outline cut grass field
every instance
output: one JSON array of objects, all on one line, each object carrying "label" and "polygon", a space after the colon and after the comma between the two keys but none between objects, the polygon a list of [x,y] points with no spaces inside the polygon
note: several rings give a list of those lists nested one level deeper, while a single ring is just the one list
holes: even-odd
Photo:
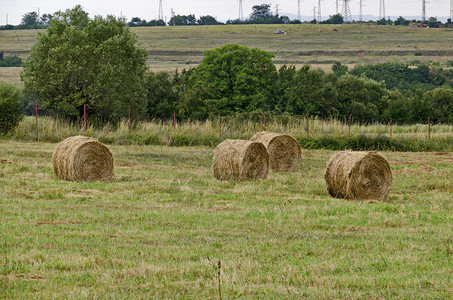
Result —
[{"label": "cut grass field", "polygon": [[245,297],[334,299],[423,298],[449,299],[453,297],[453,184],[453,153],[403,153],[381,152],[390,162],[394,180],[388,202],[352,201],[331,198],[325,189],[324,170],[332,151],[302,151],[303,160],[298,172],[293,174],[270,173],[265,181],[240,183],[215,181],[210,170],[213,149],[204,147],[126,146],[109,145],[115,157],[115,177],[112,183],[88,183],[58,181],[52,173],[51,156],[56,144],[11,142],[2,140],[0,144],[0,298],[29,299],[54,299],[106,298],[121,299],[177,298],[219,298],[219,287],[223,298]]},{"label": "cut grass field", "polygon": [[[278,67],[283,64],[289,64],[299,66],[310,63],[313,67],[329,71],[333,62],[338,61],[351,67],[358,64],[367,64],[387,62],[437,62],[444,64],[453,60],[453,40],[452,29],[416,28],[401,26],[341,25],[320,25],[304,24],[302,25],[239,25],[155,27],[139,27],[130,29],[137,34],[140,45],[149,51],[148,64],[153,71],[168,71],[172,72],[176,69],[195,67],[203,57],[203,51],[218,47],[228,43],[235,43],[261,49],[275,54],[275,63]],[[39,30],[2,30],[0,34],[0,49],[7,54],[15,54],[25,59],[36,41]],[[284,30],[287,35],[279,35],[272,33],[278,30]],[[4,69],[0,67],[0,81],[5,75]],[[17,78],[8,80],[18,82]]]}]

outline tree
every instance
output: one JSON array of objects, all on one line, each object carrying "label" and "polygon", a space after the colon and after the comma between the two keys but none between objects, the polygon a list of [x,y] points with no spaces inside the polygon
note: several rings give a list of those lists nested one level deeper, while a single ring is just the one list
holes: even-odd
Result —
[{"label": "tree", "polygon": [[344,23],[344,19],[342,15],[340,14],[337,14],[330,16],[328,20],[321,22],[323,24],[342,24]]},{"label": "tree", "polygon": [[91,20],[79,4],[72,9],[56,13],[47,30],[39,34],[37,43],[33,47],[31,53],[24,63],[24,67],[21,77],[24,84],[24,92],[30,97],[41,103],[42,107],[74,121],[83,115],[84,105],[87,105],[89,115],[100,120],[115,120],[127,116],[127,106],[131,105],[132,114],[136,117],[140,115],[144,107],[144,94],[143,82],[146,69],[146,62],[147,52],[137,46],[137,40],[128,27],[124,26],[124,19],[118,19],[112,16],[103,17],[97,16]]},{"label": "tree", "polygon": [[377,121],[388,106],[388,98],[386,97],[388,93],[383,82],[377,82],[371,79],[364,77],[357,77],[350,74],[346,74],[339,78],[336,84],[336,89],[338,93],[338,99],[341,104],[340,117],[345,117],[352,115],[355,119],[366,122]]},{"label": "tree", "polygon": [[198,19],[197,24],[200,25],[214,25],[223,24],[219,22],[218,22],[215,17],[208,15],[206,16],[202,16]]},{"label": "tree", "polygon": [[424,94],[424,101],[428,103],[433,107],[432,112],[431,119],[435,121],[445,123],[449,123],[449,124],[453,123],[453,89],[449,88],[437,88]]},{"label": "tree", "polygon": [[410,22],[408,21],[410,20],[405,19],[405,18],[401,16],[399,17],[394,21],[394,25],[399,26],[408,26]]},{"label": "tree", "polygon": [[36,26],[39,24],[38,15],[36,12],[31,12],[24,14],[21,21],[21,25],[30,26]]},{"label": "tree", "polygon": [[430,17],[427,22],[427,25],[431,28],[438,28],[439,26],[439,21],[434,17]]},{"label": "tree", "polygon": [[195,68],[190,78],[190,87],[189,98],[201,99],[205,105],[210,107],[210,111],[220,111],[224,114],[230,114],[236,112],[253,111],[257,111],[265,109],[270,97],[270,95],[275,86],[277,75],[276,69],[272,61],[273,54],[255,48],[251,49],[245,46],[241,46],[236,44],[228,44],[222,47],[206,51],[204,57],[199,66]]},{"label": "tree", "polygon": [[310,70],[310,66],[306,65],[297,71],[290,86],[286,88],[284,95],[286,99],[286,112],[302,115],[308,112],[313,115],[317,115],[325,118],[337,115],[338,108],[337,97],[334,83],[336,79],[334,75],[330,75],[319,69]]},{"label": "tree", "polygon": [[51,14],[43,14],[40,19],[41,19],[40,22],[43,25],[47,27],[50,21],[53,17]]},{"label": "tree", "polygon": [[146,115],[151,119],[155,118],[159,119],[170,118],[175,108],[175,104],[178,99],[178,94],[174,86],[173,80],[167,72],[157,72],[159,73],[148,72],[145,77],[145,82],[147,105],[147,110]]},{"label": "tree", "polygon": [[252,7],[252,13],[250,16],[250,20],[264,19],[268,19],[273,17],[273,15],[270,8],[272,6],[269,4],[262,4],[260,5],[256,5]]},{"label": "tree", "polygon": [[21,100],[21,94],[19,89],[12,85],[5,83],[0,82],[0,134],[4,134],[12,129],[17,126],[22,119],[24,114],[22,105]]},{"label": "tree", "polygon": [[332,70],[334,74],[338,77],[340,77],[345,74],[348,73],[348,66],[344,65],[343,66],[340,62],[336,61],[332,66]]},{"label": "tree", "polygon": [[149,26],[166,26],[166,25],[165,21],[161,20],[152,20],[146,24]]},{"label": "tree", "polygon": [[179,26],[192,25],[196,25],[197,23],[197,19],[196,21],[195,15],[191,14],[189,15],[177,15],[173,17],[172,17],[168,23],[168,25],[173,26]]}]

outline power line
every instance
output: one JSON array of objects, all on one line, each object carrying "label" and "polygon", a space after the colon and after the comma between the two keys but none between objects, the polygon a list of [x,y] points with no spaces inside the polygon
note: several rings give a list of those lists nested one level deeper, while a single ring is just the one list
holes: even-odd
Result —
[{"label": "power line", "polygon": [[[301,0],[298,0],[298,9],[297,16],[297,20],[301,21],[301,8],[300,4]],[[452,1],[453,1],[453,0],[450,0]]]},{"label": "power line", "polygon": [[317,21],[316,20],[316,6],[314,6],[313,11],[313,20]]},{"label": "power line", "polygon": [[339,14],[339,0],[336,0],[336,14]]},{"label": "power line", "polygon": [[359,17],[359,21],[362,22],[363,20],[363,15],[362,11],[363,13],[362,7],[363,9],[363,0],[360,0],[360,8]]},{"label": "power line", "polygon": [[380,0],[379,18],[381,21],[381,19],[385,19],[386,16],[385,11],[385,2],[384,0]]},{"label": "power line", "polygon": [[352,20],[351,13],[349,5],[349,1],[351,0],[343,0],[342,16],[343,16],[345,24],[346,23],[352,22],[350,21]]},{"label": "power line", "polygon": [[171,18],[173,26],[175,26],[175,13],[172,7],[171,10]]},{"label": "power line", "polygon": [[242,6],[243,0],[239,0],[239,18],[238,16],[239,20],[241,20],[242,22],[243,18],[243,8]]},{"label": "power line", "polygon": [[321,21],[321,0],[318,0],[318,20],[317,20],[319,24]]},{"label": "power line", "polygon": [[279,10],[280,10],[279,8],[279,4],[276,4],[275,9],[276,7],[276,14],[278,17],[279,14]]},{"label": "power line", "polygon": [[450,0],[450,19],[453,20],[453,0]]},{"label": "power line", "polygon": [[426,0],[422,0],[422,22],[426,21],[426,3],[430,3],[425,1]]},{"label": "power line", "polygon": [[159,0],[159,7],[158,16],[158,20],[163,20],[164,16],[163,15],[162,0]]}]

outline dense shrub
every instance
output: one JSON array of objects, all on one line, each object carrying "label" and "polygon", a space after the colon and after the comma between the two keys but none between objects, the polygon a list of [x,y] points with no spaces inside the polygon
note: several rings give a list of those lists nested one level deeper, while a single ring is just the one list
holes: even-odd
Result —
[{"label": "dense shrub", "polygon": [[4,134],[16,127],[23,117],[24,113],[23,112],[21,101],[21,94],[19,89],[12,85],[4,83],[0,83],[0,134]]},{"label": "dense shrub", "polygon": [[0,67],[21,67],[22,65],[22,59],[19,57],[15,55],[8,56],[4,56],[4,53],[0,51]]}]

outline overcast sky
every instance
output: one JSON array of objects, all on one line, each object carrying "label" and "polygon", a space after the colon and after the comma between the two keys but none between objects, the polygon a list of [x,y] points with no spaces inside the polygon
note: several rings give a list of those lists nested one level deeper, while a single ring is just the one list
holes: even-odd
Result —
[{"label": "overcast sky", "polygon": [[[0,25],[5,25],[7,16],[9,24],[16,25],[20,23],[23,15],[30,12],[39,10],[40,14],[49,13],[74,7],[79,3],[90,16],[112,14],[118,16],[123,15],[129,20],[133,17],[139,17],[146,20],[157,19],[158,14],[159,0],[125,0],[101,0],[97,1],[79,0],[0,0]],[[187,1],[181,0],[162,0],[163,10],[164,15],[168,21],[171,16],[171,9],[180,15],[194,14],[198,17],[205,15],[212,15],[220,21],[225,21],[229,19],[237,19],[239,14],[239,0],[212,0],[208,1],[196,0]],[[385,0],[385,16],[414,16],[421,20],[422,10],[422,0]],[[286,15],[297,16],[297,0],[242,0],[244,19],[251,13],[253,5],[266,3],[271,5],[275,14],[275,8],[278,3],[280,15]],[[437,17],[450,17],[450,0],[428,0],[426,6],[426,14],[427,18],[432,16]],[[362,0],[363,6],[363,15],[370,15],[379,16],[379,10],[380,0]],[[301,15],[313,18],[313,8],[318,6],[318,0],[301,0]],[[336,0],[321,0],[321,15],[327,17],[336,13]],[[349,4],[352,15],[359,15],[360,0],[350,0]],[[342,6],[343,0],[338,0],[340,13]]]}]

